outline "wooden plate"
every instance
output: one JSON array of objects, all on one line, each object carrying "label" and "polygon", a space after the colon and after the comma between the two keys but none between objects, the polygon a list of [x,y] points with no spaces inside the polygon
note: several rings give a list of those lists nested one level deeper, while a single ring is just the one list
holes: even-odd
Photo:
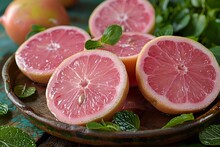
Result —
[{"label": "wooden plate", "polygon": [[[219,114],[220,110],[220,104],[219,97],[215,100],[211,106],[199,113],[193,114],[196,118],[195,121],[189,121],[181,125],[172,128],[166,129],[160,129],[164,125],[173,117],[158,111],[153,107],[143,98],[141,94],[137,88],[131,88],[129,93],[128,98],[132,104],[137,103],[141,103],[142,108],[136,111],[140,117],[141,123],[141,129],[136,132],[105,132],[95,131],[89,130],[82,126],[71,125],[67,124],[57,121],[55,117],[51,114],[47,107],[46,103],[45,92],[46,86],[37,84],[33,82],[23,75],[20,71],[16,65],[15,60],[13,54],[7,61],[4,65],[2,73],[4,83],[6,92],[9,98],[28,119],[34,124],[41,129],[57,137],[71,141],[85,144],[98,145],[162,145],[166,144],[173,143],[183,140],[192,136],[199,132],[202,128],[208,125],[213,122],[215,117]],[[30,86],[35,86],[37,89],[37,93],[29,98],[23,99],[19,99],[13,92],[13,87],[19,84],[26,84]]]}]

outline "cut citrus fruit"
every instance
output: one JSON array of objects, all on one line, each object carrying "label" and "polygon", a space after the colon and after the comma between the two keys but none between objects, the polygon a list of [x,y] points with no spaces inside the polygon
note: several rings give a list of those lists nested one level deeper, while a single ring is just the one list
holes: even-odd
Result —
[{"label": "cut citrus fruit", "polygon": [[20,70],[28,77],[32,80],[39,83],[47,83],[50,77],[57,66],[66,58],[76,53],[84,50],[84,43],[91,37],[85,31],[77,27],[71,26],[55,26],[57,27],[50,28],[33,36],[23,43],[16,52],[15,56],[16,62]]},{"label": "cut citrus fruit", "polygon": [[154,27],[155,21],[155,12],[153,6],[146,0],[106,0],[96,7],[95,9],[90,16],[89,21],[89,26],[92,36],[97,37],[103,34],[104,30],[109,26],[113,24],[117,24],[123,26],[125,32],[137,32],[148,33],[152,31]]},{"label": "cut citrus fruit", "polygon": [[114,114],[121,109],[126,98],[129,89],[128,78],[127,74],[126,69],[123,63],[117,56],[112,53],[107,51],[97,50],[93,50],[91,51],[84,51],[73,55],[62,62],[55,71],[51,77],[48,83],[46,90],[46,95],[47,103],[48,107],[51,112],[59,121],[64,122],[70,124],[83,125],[89,122],[93,121],[97,121],[101,119],[109,119]]},{"label": "cut citrus fruit", "polygon": [[199,43],[190,39],[181,37],[173,36],[162,36],[164,37],[159,37],[147,43],[142,50],[138,58],[136,66],[136,73],[138,85],[143,95],[159,110],[166,113],[173,114],[177,114],[191,112],[196,112],[201,110],[205,108],[211,104],[216,98],[220,90],[220,71],[219,66],[215,58],[211,52],[205,47]]},{"label": "cut citrus fruit", "polygon": [[130,87],[133,86],[137,86],[135,72],[135,68],[138,55],[146,43],[155,37],[149,34],[140,33],[128,32],[124,32],[121,37],[119,41],[113,46],[106,46],[103,48],[101,48],[101,49],[109,51],[117,55],[123,62],[125,64],[129,79],[129,83]]}]

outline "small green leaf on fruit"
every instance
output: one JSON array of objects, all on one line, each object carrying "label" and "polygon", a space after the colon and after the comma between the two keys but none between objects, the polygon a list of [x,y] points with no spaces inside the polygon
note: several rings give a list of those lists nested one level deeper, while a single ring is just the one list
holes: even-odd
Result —
[{"label": "small green leaf on fruit", "polygon": [[8,110],[8,106],[9,105],[0,103],[0,115],[4,115],[7,114]]},{"label": "small green leaf on fruit", "polygon": [[137,131],[140,127],[140,120],[138,116],[139,115],[137,115],[134,113],[130,111],[124,110],[125,111],[121,111],[115,114],[113,118],[113,122],[117,124],[118,126],[119,124],[120,129],[123,131]]},{"label": "small green leaf on fruit", "polygon": [[220,125],[212,125],[206,128],[202,131],[199,134],[199,140],[200,140],[202,144],[210,146],[220,146]]},{"label": "small green leaf on fruit", "polygon": [[188,113],[190,114],[182,114],[179,116],[177,116],[171,119],[166,125],[162,127],[162,129],[169,128],[183,123],[187,121],[194,120],[195,119],[192,113]]},{"label": "small green leaf on fruit", "polygon": [[36,145],[34,139],[30,137],[27,133],[20,129],[12,126],[0,126],[0,146],[5,147],[36,147]]},{"label": "small green leaf on fruit", "polygon": [[113,45],[117,43],[119,41],[122,34],[122,27],[118,25],[112,25],[108,27],[104,32],[101,39],[101,42],[106,44]]},{"label": "small green leaf on fruit", "polygon": [[120,127],[118,125],[111,122],[104,122],[104,120],[102,120],[101,123],[95,122],[90,122],[86,124],[86,128],[91,130],[104,131],[120,131]]},{"label": "small green leaf on fruit", "polygon": [[36,34],[45,30],[46,30],[46,28],[42,26],[38,25],[32,25],[31,31],[27,34],[26,39],[26,40],[32,36]]},{"label": "small green leaf on fruit", "polygon": [[103,47],[100,41],[88,40],[87,42],[86,40],[85,47],[87,50],[90,50],[98,48],[102,48]]},{"label": "small green leaf on fruit", "polygon": [[28,97],[32,95],[36,92],[36,88],[34,87],[27,87],[26,84],[24,85],[18,85],[14,87],[14,91],[15,95],[19,97],[20,98],[24,98]]},{"label": "small green leaf on fruit", "polygon": [[103,46],[107,44],[109,45],[113,45],[117,43],[120,39],[122,34],[122,27],[118,25],[112,25],[108,27],[104,32],[102,36],[99,40],[90,40],[86,41],[85,46],[86,49],[89,50],[93,49],[105,47]]}]

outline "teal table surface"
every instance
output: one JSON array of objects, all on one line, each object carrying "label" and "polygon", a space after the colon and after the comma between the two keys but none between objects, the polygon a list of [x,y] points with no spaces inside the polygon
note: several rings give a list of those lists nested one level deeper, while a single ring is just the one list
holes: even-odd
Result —
[{"label": "teal table surface", "polygon": [[[36,140],[38,146],[43,147],[60,147],[83,146],[89,146],[87,145],[81,145],[76,143],[65,141],[50,135],[39,129],[27,120],[21,113],[11,102],[8,98],[6,94],[4,89],[4,85],[2,79],[2,75],[0,78],[0,103],[4,103],[8,105],[9,109],[8,115],[0,116],[0,126],[3,125],[12,125],[20,128],[27,132],[30,135]],[[103,1],[104,0],[79,0],[79,2],[74,6],[68,9],[67,10],[69,15],[71,19],[71,25],[78,26],[86,30],[88,30],[88,19],[90,15],[93,10],[99,3]],[[16,51],[18,47],[7,35],[3,27],[3,26],[0,25],[0,69],[2,72],[2,68],[6,60]],[[0,16],[4,13],[5,9],[10,2],[12,0],[0,0]],[[185,143],[184,144],[199,143],[198,136],[199,135],[195,135],[194,137],[184,141],[179,144]],[[168,146],[178,146],[179,142],[178,144],[170,145]]]}]

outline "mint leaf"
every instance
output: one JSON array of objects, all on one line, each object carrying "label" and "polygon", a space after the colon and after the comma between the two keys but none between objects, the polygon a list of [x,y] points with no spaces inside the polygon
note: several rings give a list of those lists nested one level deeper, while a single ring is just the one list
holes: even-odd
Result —
[{"label": "mint leaf", "polygon": [[159,36],[169,35],[173,35],[173,29],[172,25],[168,24],[170,25],[167,25],[163,27],[157,29],[154,33],[154,35],[158,37]]},{"label": "mint leaf", "polygon": [[11,126],[0,126],[0,146],[3,147],[36,147],[35,141],[26,133],[22,130],[18,128]]},{"label": "mint leaf", "polygon": [[166,125],[162,127],[162,129],[167,128],[169,128],[175,126],[179,124],[181,124],[185,122],[190,120],[194,120],[194,117],[192,113],[188,113],[190,114],[182,114],[179,116],[177,116],[171,119]]},{"label": "mint leaf", "polygon": [[100,41],[88,40],[87,42],[86,40],[85,47],[88,51],[89,50],[98,48],[102,48],[103,47],[101,42]]},{"label": "mint leaf", "polygon": [[27,87],[26,84],[24,85],[18,85],[14,87],[14,91],[15,95],[19,97],[20,98],[25,98],[30,96],[34,94],[36,90],[36,88],[34,87]]},{"label": "mint leaf", "polygon": [[113,122],[117,124],[118,126],[119,124],[120,129],[123,131],[137,131],[140,127],[140,120],[138,116],[139,115],[137,115],[134,113],[130,111],[125,110],[120,112],[119,112],[115,114],[113,118]]},{"label": "mint leaf", "polygon": [[196,37],[200,36],[205,29],[207,24],[207,20],[205,15],[203,14],[194,13],[191,15],[191,19],[188,25],[183,31],[183,35],[186,36],[196,36]]},{"label": "mint leaf", "polygon": [[9,105],[0,103],[0,115],[4,115],[7,114],[8,110],[8,106]]},{"label": "mint leaf", "polygon": [[101,39],[101,42],[106,44],[113,45],[117,43],[119,41],[122,34],[122,27],[118,25],[112,25],[108,27],[104,32]]},{"label": "mint leaf", "polygon": [[186,8],[182,10],[174,16],[172,23],[174,32],[177,32],[181,30],[186,27],[189,23],[190,21],[190,17],[189,10],[190,9]]},{"label": "mint leaf", "polygon": [[215,56],[218,63],[220,66],[220,46],[217,46],[210,48],[210,50],[214,55]]},{"label": "mint leaf", "polygon": [[122,27],[118,25],[112,25],[108,27],[104,32],[101,38],[101,39],[94,41],[95,40],[90,40],[86,41],[85,46],[86,49],[89,50],[98,48],[102,48],[105,44],[112,45],[116,44],[120,39],[122,34]]},{"label": "mint leaf", "polygon": [[215,146],[220,145],[220,125],[212,125],[206,128],[202,131],[199,134],[199,140],[200,140],[202,144],[211,146]]},{"label": "mint leaf", "polygon": [[102,131],[120,131],[120,129],[118,125],[111,122],[104,122],[104,120],[102,120],[101,123],[95,122],[90,122],[86,124],[86,128],[88,129]]},{"label": "mint leaf", "polygon": [[38,25],[33,25],[31,31],[27,34],[26,39],[26,40],[32,36],[42,31],[46,30],[46,28],[42,26]]}]

